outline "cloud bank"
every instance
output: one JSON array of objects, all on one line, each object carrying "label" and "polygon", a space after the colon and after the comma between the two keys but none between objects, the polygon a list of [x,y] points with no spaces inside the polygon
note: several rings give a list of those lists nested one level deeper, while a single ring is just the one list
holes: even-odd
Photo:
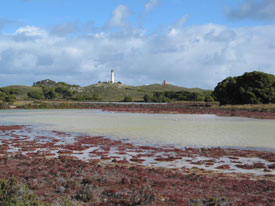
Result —
[{"label": "cloud bank", "polygon": [[[101,81],[109,80],[110,69],[115,69],[116,80],[126,84],[137,85],[156,83],[160,83],[165,80],[170,83],[187,87],[198,87],[208,89],[213,89],[217,83],[229,76],[240,75],[248,71],[258,70],[275,74],[275,60],[274,56],[275,48],[275,25],[239,28],[232,28],[221,25],[211,24],[192,26],[185,26],[188,16],[184,16],[160,32],[148,34],[143,30],[131,27],[129,20],[130,10],[125,5],[119,5],[114,10],[111,19],[106,23],[107,27],[92,29],[89,33],[81,31],[81,27],[75,22],[70,22],[48,28],[41,28],[31,25],[18,28],[14,33],[0,33],[0,85],[22,84],[29,85],[36,81],[47,78],[85,86]],[[112,28],[120,28],[113,31]]]},{"label": "cloud bank", "polygon": [[259,1],[255,0],[245,0],[239,7],[235,9],[231,8],[228,10],[227,14],[229,18],[236,20],[248,19],[265,20],[269,20],[274,21],[275,19],[275,1],[273,0],[263,0]]}]

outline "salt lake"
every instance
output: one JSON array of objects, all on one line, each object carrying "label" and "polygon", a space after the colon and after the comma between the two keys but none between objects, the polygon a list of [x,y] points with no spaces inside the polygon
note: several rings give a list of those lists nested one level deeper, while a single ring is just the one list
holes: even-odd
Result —
[{"label": "salt lake", "polygon": [[253,148],[275,151],[275,120],[266,120],[249,118],[235,117],[224,117],[213,115],[168,114],[148,114],[132,113],[106,112],[99,110],[2,110],[0,113],[0,124],[14,124],[33,125],[40,129],[82,133],[86,133],[92,135],[100,135],[120,139],[126,139],[135,143],[146,144],[169,145],[176,145],[182,147],[191,146]]}]

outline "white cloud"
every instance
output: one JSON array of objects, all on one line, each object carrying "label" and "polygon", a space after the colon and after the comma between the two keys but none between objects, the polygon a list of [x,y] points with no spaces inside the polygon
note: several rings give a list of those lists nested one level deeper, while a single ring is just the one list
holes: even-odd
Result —
[{"label": "white cloud", "polygon": [[130,12],[127,6],[123,5],[118,5],[114,10],[112,14],[112,18],[110,20],[108,24],[109,26],[114,27],[124,28],[129,26],[129,23],[128,18],[130,14]]},{"label": "white cloud", "polygon": [[227,14],[229,18],[237,20],[242,19],[248,19],[267,20],[275,20],[275,1],[273,0],[260,0],[262,1],[256,0],[245,0],[242,4],[241,3],[237,9],[230,8],[227,10]]},{"label": "white cloud", "polygon": [[[137,85],[152,83],[160,83],[165,79],[170,83],[190,87],[197,87],[213,89],[218,82],[229,76],[240,75],[245,72],[257,69],[269,73],[275,73],[274,45],[275,25],[240,28],[230,28],[222,25],[208,24],[189,27],[183,26],[186,18],[183,18],[173,24],[162,33],[156,33],[145,35],[136,30],[129,33],[100,31],[91,35],[70,37],[58,37],[41,28],[30,26],[20,28],[13,34],[0,34],[0,71],[1,85],[20,84],[26,84],[30,85],[35,81],[48,78],[58,81],[65,81],[76,84],[85,85],[108,80],[111,69],[115,69],[118,81],[128,84]],[[25,38],[21,37],[23,33]]]},{"label": "white cloud", "polygon": [[44,30],[38,27],[32,26],[26,25],[28,26],[18,28],[15,33],[16,35],[23,34],[26,36],[35,37],[45,37],[47,36],[47,32]]},{"label": "white cloud", "polygon": [[159,3],[158,0],[149,0],[149,2],[148,2],[144,5],[146,13],[147,12],[148,12],[155,8]]},{"label": "white cloud", "polygon": [[190,16],[186,15],[184,16],[178,20],[171,26],[169,28],[169,35],[173,37],[174,36],[178,35],[178,33],[182,30],[184,25],[188,19],[189,17]]}]

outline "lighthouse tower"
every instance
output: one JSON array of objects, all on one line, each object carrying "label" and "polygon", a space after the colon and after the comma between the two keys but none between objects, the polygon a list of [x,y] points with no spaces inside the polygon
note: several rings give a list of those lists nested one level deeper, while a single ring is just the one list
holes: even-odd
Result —
[{"label": "lighthouse tower", "polygon": [[114,70],[111,70],[111,83],[115,83],[114,76]]}]

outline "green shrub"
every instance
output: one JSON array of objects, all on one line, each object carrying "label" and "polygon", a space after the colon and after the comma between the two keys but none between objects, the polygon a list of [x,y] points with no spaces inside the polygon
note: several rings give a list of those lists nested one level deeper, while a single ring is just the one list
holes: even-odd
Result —
[{"label": "green shrub", "polygon": [[206,200],[196,199],[197,200],[190,199],[188,203],[188,206],[232,206],[232,203],[228,202],[226,199],[222,198],[221,199],[219,198],[210,198]]},{"label": "green shrub", "polygon": [[197,101],[205,101],[205,97],[202,95],[197,95],[194,100]]},{"label": "green shrub", "polygon": [[152,97],[148,96],[150,95],[145,94],[143,98],[144,100],[144,102],[151,102],[152,101]]},{"label": "green shrub", "polygon": [[132,102],[133,101],[132,97],[126,96],[125,98],[124,96],[123,102]]},{"label": "green shrub", "polygon": [[45,99],[44,93],[40,91],[31,91],[27,93],[28,97],[35,99],[41,100],[39,99]]},{"label": "green shrub", "polygon": [[16,101],[16,91],[18,90],[7,88],[0,88],[0,101],[8,102],[12,102],[11,103],[15,101]]},{"label": "green shrub", "polygon": [[8,109],[9,108],[8,104],[4,103],[5,102],[0,102],[0,109]]},{"label": "green shrub", "polygon": [[37,195],[30,191],[27,185],[24,185],[17,182],[17,180],[13,179],[5,180],[0,180],[0,206],[38,206],[42,205],[42,204]]},{"label": "green shrub", "polygon": [[54,89],[49,87],[44,87],[42,88],[45,98],[48,99],[55,99],[56,98],[56,94]]},{"label": "green shrub", "polygon": [[71,98],[73,94],[70,90],[69,88],[60,86],[56,88],[55,91],[57,93],[61,96],[62,99],[69,99]]},{"label": "green shrub", "polygon": [[211,96],[206,96],[204,100],[206,102],[214,102],[214,98]]},{"label": "green shrub", "polygon": [[16,101],[16,95],[12,94],[13,95],[9,95],[5,96],[4,101],[7,102],[12,103]]}]

